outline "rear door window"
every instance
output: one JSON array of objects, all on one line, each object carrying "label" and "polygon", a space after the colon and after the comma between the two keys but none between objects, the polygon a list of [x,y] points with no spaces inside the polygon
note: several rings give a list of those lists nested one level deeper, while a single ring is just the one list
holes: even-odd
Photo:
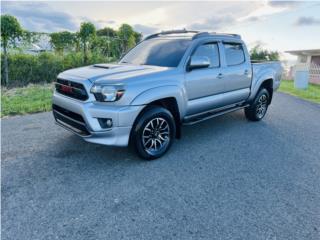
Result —
[{"label": "rear door window", "polygon": [[241,64],[245,62],[245,56],[242,44],[238,43],[226,43],[222,44],[224,45],[226,61],[228,66],[238,65]]}]

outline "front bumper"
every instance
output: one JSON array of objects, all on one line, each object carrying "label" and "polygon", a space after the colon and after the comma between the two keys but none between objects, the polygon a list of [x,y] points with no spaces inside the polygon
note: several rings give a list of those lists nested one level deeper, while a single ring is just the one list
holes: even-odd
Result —
[{"label": "front bumper", "polygon": [[[55,92],[53,96],[53,105],[57,106],[61,109],[66,110],[63,112],[53,109],[54,116],[57,124],[68,130],[73,132],[82,137],[86,141],[105,145],[120,146],[126,146],[128,145],[131,129],[136,118],[144,106],[118,106],[96,102],[85,102],[70,98]],[[113,125],[111,128],[102,128],[97,118],[107,118],[112,119]],[[71,114],[65,115],[69,110]]]}]

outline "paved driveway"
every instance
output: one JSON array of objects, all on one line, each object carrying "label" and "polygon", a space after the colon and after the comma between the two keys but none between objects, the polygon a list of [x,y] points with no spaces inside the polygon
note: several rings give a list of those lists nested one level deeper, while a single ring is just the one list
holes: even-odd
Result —
[{"label": "paved driveway", "polygon": [[136,239],[320,239],[320,105],[309,103],[290,96],[278,93],[264,121],[256,123],[246,121],[242,111],[219,117],[200,124],[183,128],[183,138],[175,142],[169,153],[161,159],[149,162],[141,160],[130,149],[106,147],[88,143],[55,125],[50,112],[6,119],[2,120],[2,239]]}]

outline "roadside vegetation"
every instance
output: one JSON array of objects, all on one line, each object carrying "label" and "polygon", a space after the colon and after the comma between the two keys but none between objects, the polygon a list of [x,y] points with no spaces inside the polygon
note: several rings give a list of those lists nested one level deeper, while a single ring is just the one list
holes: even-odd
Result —
[{"label": "roadside vegetation", "polygon": [[53,84],[38,84],[36,85],[29,85],[26,87],[6,89],[7,88],[2,88],[1,93],[1,117],[12,115],[21,115],[29,113],[34,113],[47,111],[51,111],[51,101],[53,90]]},{"label": "roadside vegetation", "polygon": [[259,45],[257,45],[251,49],[250,52],[250,59],[254,61],[278,61],[280,57],[280,56],[279,52],[275,51],[270,51],[266,49],[264,49]]},{"label": "roadside vegetation", "polygon": [[51,33],[31,32],[22,28],[16,17],[9,15],[1,15],[1,45],[2,49],[1,54],[1,85],[9,88],[25,86],[31,83],[46,83],[53,82],[59,72],[72,68],[88,65],[95,63],[107,63],[119,59],[122,54],[132,48],[141,40],[142,35],[134,30],[129,24],[122,24],[117,30],[107,27],[100,29],[96,29],[93,23],[87,22],[81,23],[79,31],[75,32],[64,31]]},{"label": "roadside vegetation", "polygon": [[320,105],[320,85],[313,84],[309,84],[308,88],[304,90],[302,89],[298,89],[294,88],[294,81],[286,80],[282,80],[279,90],[279,91],[290,94],[291,95],[299,97],[303,99],[317,103],[319,103]]}]

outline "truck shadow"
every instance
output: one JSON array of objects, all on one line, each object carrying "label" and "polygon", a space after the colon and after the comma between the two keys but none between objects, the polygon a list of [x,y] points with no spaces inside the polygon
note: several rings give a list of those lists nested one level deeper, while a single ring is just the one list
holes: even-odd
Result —
[{"label": "truck shadow", "polygon": [[[117,147],[107,146],[89,143],[78,137],[70,133],[66,133],[58,139],[54,145],[56,149],[55,153],[52,156],[59,159],[83,159],[92,163],[95,161],[108,163],[113,162],[121,163],[122,162],[132,162],[130,163],[146,162],[150,163],[155,161],[145,161],[137,156],[132,146],[126,147]],[[230,133],[235,128],[248,124],[242,111],[238,111],[233,113],[217,117],[195,125],[187,126],[182,126],[182,138],[175,141],[170,151],[159,160],[162,161],[170,156],[172,158],[174,154],[179,159],[179,149],[187,147],[187,150],[193,150],[189,148],[194,144],[197,145],[205,144],[211,138],[217,137],[224,134]]]}]

